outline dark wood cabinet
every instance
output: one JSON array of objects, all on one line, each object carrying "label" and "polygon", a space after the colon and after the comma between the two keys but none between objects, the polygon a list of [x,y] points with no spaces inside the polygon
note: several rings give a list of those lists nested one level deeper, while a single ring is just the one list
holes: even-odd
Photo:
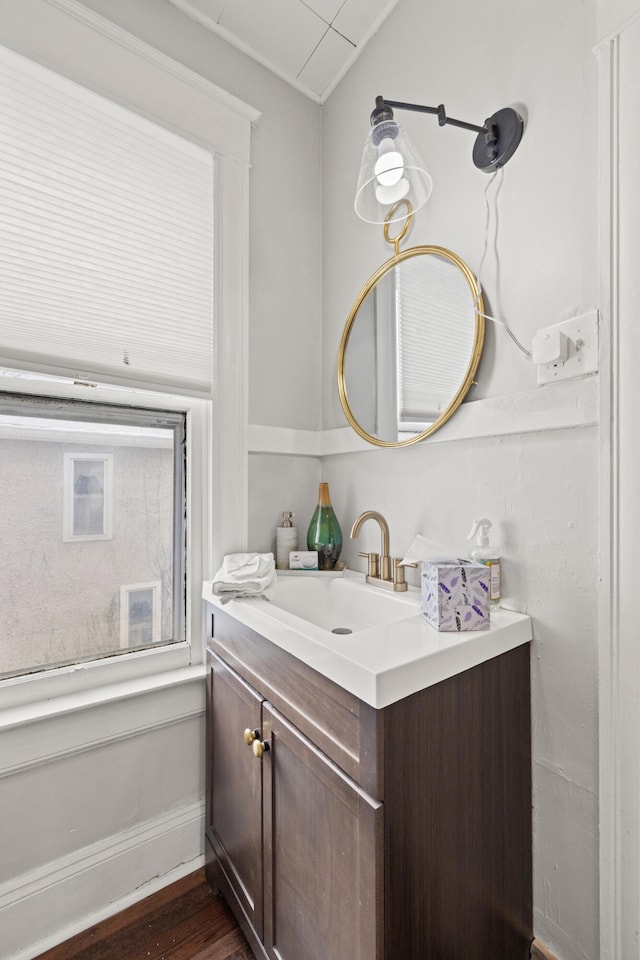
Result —
[{"label": "dark wood cabinet", "polygon": [[382,862],[379,855],[383,839],[382,804],[373,800],[269,704],[263,707],[263,732],[271,748],[264,758],[264,890],[265,910],[264,943],[269,956],[290,960],[323,960],[330,957],[347,957],[356,960],[375,960],[382,957],[382,942],[376,907],[377,892],[382,890]]},{"label": "dark wood cabinet", "polygon": [[215,704],[215,711],[209,724],[210,744],[210,779],[216,788],[207,791],[207,820],[209,833],[217,838],[217,852],[222,868],[232,884],[244,913],[259,938],[263,933],[262,786],[263,782],[263,768],[246,745],[242,735],[245,728],[260,729],[262,725],[262,697],[219,659],[211,655],[209,663],[210,702]]},{"label": "dark wood cabinet", "polygon": [[[208,794],[208,834],[218,859],[216,876],[228,896],[230,887],[242,916],[269,956],[282,960],[315,960],[343,956],[359,960],[375,960],[382,956],[377,894],[382,888],[382,804],[372,799],[213,652],[209,652],[211,707],[209,730],[212,790]],[[257,732],[267,747],[259,758],[244,738],[245,729]]]},{"label": "dark wood cabinet", "polygon": [[[527,644],[377,711],[213,605],[208,605],[207,822],[207,873],[213,886],[225,895],[259,959],[288,960],[525,960],[531,940],[531,825],[529,649]],[[244,729],[256,730],[267,748],[259,759],[244,739]]]}]

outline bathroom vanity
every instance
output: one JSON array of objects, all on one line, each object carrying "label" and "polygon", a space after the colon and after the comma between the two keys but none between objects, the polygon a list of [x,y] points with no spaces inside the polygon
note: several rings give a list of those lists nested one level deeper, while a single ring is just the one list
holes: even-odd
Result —
[{"label": "bathroom vanity", "polygon": [[[415,596],[387,625],[359,627],[350,635],[335,635],[265,601],[233,601],[222,607],[204,584],[208,659],[206,847],[208,880],[228,900],[258,959],[290,960],[525,960],[532,939],[529,618],[500,611],[493,630],[464,636],[438,634],[421,619]],[[376,588],[366,587],[365,605],[375,602]]]}]

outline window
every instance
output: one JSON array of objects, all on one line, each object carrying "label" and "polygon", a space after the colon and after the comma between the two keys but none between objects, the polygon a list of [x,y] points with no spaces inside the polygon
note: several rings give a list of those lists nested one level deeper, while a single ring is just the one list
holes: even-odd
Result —
[{"label": "window", "polygon": [[[439,418],[452,401],[466,377],[473,353],[475,333],[469,330],[470,295],[475,296],[470,280],[451,260],[440,256],[415,256],[403,261],[395,273],[395,307],[397,338],[397,371],[398,427],[402,433],[410,435],[422,431]],[[444,350],[449,360],[446,364],[434,362],[434,357],[442,356]],[[442,316],[450,318],[446,324],[442,323]]]},{"label": "window", "polygon": [[0,394],[0,489],[11,494],[0,497],[0,528],[3,532],[3,557],[6,574],[0,580],[0,677],[16,676],[177,642],[185,639],[185,470],[185,413]]},{"label": "window", "polygon": [[160,640],[161,609],[161,582],[156,582],[122,586],[120,590],[120,641],[122,647],[145,647]]},{"label": "window", "polygon": [[[8,309],[0,333],[0,389],[16,395],[100,400],[108,404],[178,411],[185,417],[188,440],[184,450],[187,493],[184,538],[188,545],[185,624],[173,635],[185,640],[87,661],[81,670],[69,665],[1,681],[2,716],[19,707],[26,719],[61,709],[67,695],[74,695],[74,703],[90,703],[97,696],[111,696],[124,680],[138,689],[183,682],[203,664],[201,580],[216,569],[223,551],[246,541],[246,447],[242,439],[246,423],[246,370],[249,178],[251,127],[260,113],[162,53],[106,23],[79,4],[57,4],[34,0],[39,16],[5,18],[3,42],[15,51],[37,49],[40,66],[49,71],[44,83],[34,75],[27,78],[25,112],[43,104],[47,91],[54,91],[47,111],[55,122],[65,95],[51,70],[75,82],[77,92],[88,84],[105,98],[131,109],[127,123],[134,129],[137,119],[150,120],[204,150],[216,164],[197,162],[210,184],[204,200],[196,204],[205,214],[206,244],[180,242],[177,259],[186,280],[186,299],[193,304],[193,278],[186,268],[185,253],[193,249],[210,272],[205,282],[207,307],[200,314],[216,345],[211,374],[192,376],[202,366],[183,357],[176,377],[177,350],[165,350],[166,366],[123,341],[114,364],[104,362],[103,338],[114,328],[108,310],[100,324],[84,308],[104,307],[104,297],[95,297],[94,274],[67,283],[58,304],[63,310],[74,293],[75,333],[66,337],[65,349],[54,351],[48,332],[60,337],[62,313],[46,302],[40,278],[59,274],[61,248],[55,235],[52,243],[38,246],[44,256],[35,258],[24,291],[31,309],[22,315],[17,339],[3,336],[10,319]],[[26,163],[20,138],[12,136],[17,118],[19,135],[31,132],[33,149],[43,155],[39,123],[27,123],[21,107],[3,114],[4,145],[3,170],[11,153],[16,182],[24,183]],[[179,321],[183,307],[177,302],[169,326],[160,331],[155,314],[139,345],[154,347],[174,329],[188,348],[194,341]],[[46,187],[41,170],[25,200],[60,198],[62,205],[50,222],[55,224],[64,212],[64,190]],[[32,604],[47,618],[57,597],[16,591],[16,606]],[[4,49],[10,72],[0,85],[10,101],[22,80],[14,75],[19,55]],[[4,264],[19,250],[35,250],[32,242],[20,242],[9,234]],[[57,540],[70,550],[81,551],[110,542],[63,542],[58,528]],[[125,243],[132,287],[139,286],[145,270],[138,270]],[[153,581],[152,577],[121,576],[116,584]],[[28,219],[23,204],[24,220],[13,211],[10,223],[19,230]],[[5,561],[2,576],[17,587],[11,566]],[[78,355],[75,350],[76,337],[91,344]],[[204,223],[191,207],[186,223]],[[114,184],[116,193],[125,166],[118,164]],[[85,260],[84,248],[70,258],[78,266]],[[36,305],[42,305],[35,332],[31,327]],[[17,200],[11,180],[6,185],[7,199]],[[170,165],[184,182],[184,163]],[[68,165],[86,155],[67,151]],[[0,629],[0,658],[5,658],[4,629]],[[84,181],[84,174],[69,172],[75,185]],[[108,243],[107,233],[97,230],[99,241]],[[11,286],[14,305],[19,305],[16,286]],[[116,339],[129,332],[119,323]],[[162,600],[162,622],[170,616]],[[144,193],[149,187],[142,161]],[[94,110],[86,100],[80,113]],[[118,607],[112,613],[119,632]],[[104,260],[91,258],[99,271]],[[112,302],[113,287],[107,286],[108,300]],[[24,62],[17,67],[19,74],[28,69]],[[3,273],[2,290],[10,289]],[[225,402],[211,404],[212,396]]]},{"label": "window", "polygon": [[63,533],[64,541],[83,540],[112,539],[112,471],[113,459],[112,454],[64,453]]}]

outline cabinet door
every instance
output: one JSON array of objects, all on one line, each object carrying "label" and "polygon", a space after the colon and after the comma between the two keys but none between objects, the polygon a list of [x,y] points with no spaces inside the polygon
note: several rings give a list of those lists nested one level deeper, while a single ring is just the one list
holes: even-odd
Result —
[{"label": "cabinet door", "polygon": [[262,850],[262,763],[254,756],[251,746],[245,743],[244,729],[261,730],[261,696],[214,654],[209,653],[210,675],[209,735],[211,774],[208,816],[209,831],[218,861],[257,935],[262,937],[263,915]]},{"label": "cabinet door", "polygon": [[383,805],[371,798],[266,702],[263,709],[263,731],[270,748],[263,756],[265,917],[264,924],[264,945],[273,960],[382,960]]}]

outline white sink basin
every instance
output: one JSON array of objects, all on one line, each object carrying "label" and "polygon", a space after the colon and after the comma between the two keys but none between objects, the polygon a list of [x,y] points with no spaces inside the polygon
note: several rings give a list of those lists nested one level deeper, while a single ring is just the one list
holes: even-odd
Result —
[{"label": "white sink basin", "polygon": [[414,588],[400,594],[367,584],[362,573],[345,571],[343,575],[304,573],[297,576],[279,575],[275,594],[271,602],[261,598],[229,601],[225,604],[213,594],[211,580],[203,584],[203,597],[207,602],[224,610],[242,624],[257,632],[373,707],[379,709],[529,641],[532,635],[530,618],[505,610],[492,611],[490,629],[476,632],[437,632],[421,616],[419,591]]},{"label": "white sink basin", "polygon": [[362,575],[326,578],[309,573],[296,577],[278,577],[278,586],[270,604],[331,633],[346,635],[360,631],[385,626],[417,615],[421,612],[418,591],[400,593],[388,591],[366,584]]}]

